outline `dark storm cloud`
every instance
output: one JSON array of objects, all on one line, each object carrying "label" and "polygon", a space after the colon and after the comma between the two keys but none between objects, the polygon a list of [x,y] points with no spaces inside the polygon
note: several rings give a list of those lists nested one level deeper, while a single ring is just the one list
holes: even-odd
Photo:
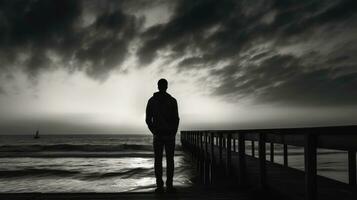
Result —
[{"label": "dark storm cloud", "polygon": [[[0,73],[11,73],[12,68],[19,68],[34,80],[40,72],[63,67],[71,71],[81,70],[96,80],[105,80],[113,70],[119,69],[123,62],[134,53],[138,58],[139,66],[145,66],[160,58],[164,59],[166,64],[175,63],[178,72],[189,70],[199,73],[203,69],[210,75],[200,81],[215,81],[215,87],[210,88],[212,94],[235,100],[251,96],[259,103],[273,102],[289,104],[317,105],[356,104],[357,95],[352,88],[356,86],[357,42],[357,2],[353,0],[299,0],[199,0],[195,1],[189,0],[166,1],[162,0],[149,1],[143,0],[132,1],[92,0],[85,1],[67,0],[58,1],[36,0],[0,0]],[[157,23],[144,29],[145,16],[141,15],[143,10],[169,3],[173,12],[165,23]],[[131,47],[133,40],[135,48]],[[137,48],[136,52],[130,51]]]},{"label": "dark storm cloud", "polygon": [[24,63],[24,71],[28,74],[29,78],[34,79],[36,79],[36,77],[42,70],[46,70],[47,69],[51,66],[49,58],[46,56],[43,50],[37,50],[37,51],[32,53],[31,57]]},{"label": "dark storm cloud", "polygon": [[111,71],[124,61],[127,55],[129,43],[136,33],[138,26],[137,26],[135,17],[124,14],[122,11],[118,10],[110,14],[106,13],[98,17],[94,24],[87,30],[93,34],[84,39],[87,41],[82,46],[76,53],[76,58],[82,63],[88,63],[86,70],[87,74],[93,77],[104,79],[108,76]]},{"label": "dark storm cloud", "polygon": [[231,96],[232,100],[239,98],[238,93],[242,97],[253,96],[257,101],[264,102],[288,103],[296,105],[313,106],[339,105],[356,104],[357,98],[357,93],[355,89],[357,86],[357,68],[351,73],[343,73],[344,68],[335,68],[314,69],[314,66],[308,66],[304,65],[303,58],[299,58],[289,55],[275,55],[266,59],[260,65],[238,66],[231,65],[218,70],[212,70],[210,75],[219,77],[221,84],[215,90],[214,95],[222,95]]},{"label": "dark storm cloud", "polygon": [[[211,1],[180,1],[173,17],[170,22],[152,27],[143,34],[144,43],[138,53],[141,62],[147,64],[158,58],[161,50],[170,51],[172,60],[179,59],[177,67],[178,71],[187,70],[211,70],[210,74],[205,81],[215,80],[219,86],[212,88],[212,94],[229,98],[233,100],[246,97],[252,97],[258,102],[272,102],[297,105],[322,105],[357,104],[357,94],[353,88],[357,88],[357,60],[353,58],[357,49],[357,33],[356,29],[357,21],[357,2],[352,0],[328,1],[280,1],[276,0],[256,1]],[[223,66],[218,66],[219,61],[230,63]]]},{"label": "dark storm cloud", "polygon": [[[217,60],[228,57],[234,56],[252,46],[254,41],[266,39],[273,40],[278,43],[293,42],[288,40],[298,36],[301,41],[305,35],[301,34],[316,30],[317,26],[322,26],[327,23],[337,22],[348,19],[356,13],[357,3],[351,0],[339,1],[275,1],[271,0],[261,1],[235,1],[225,0],[223,1],[208,0],[204,1],[182,1],[177,7],[174,17],[169,23],[152,27],[144,33],[145,43],[138,53],[143,63],[150,63],[155,57],[158,51],[168,47],[173,51],[181,56],[185,55],[186,50],[196,49],[205,55],[215,56]],[[268,18],[269,13],[275,15],[269,24],[264,23],[264,18]],[[217,30],[210,32],[216,26]]]},{"label": "dark storm cloud", "polygon": [[[35,78],[39,72],[54,68],[53,58],[60,60],[62,67],[72,70],[78,69],[83,70],[90,76],[97,79],[102,79],[106,78],[111,70],[118,66],[123,62],[128,51],[128,45],[131,39],[135,36],[139,22],[131,15],[123,12],[120,3],[112,7],[113,1],[93,1],[89,2],[73,0],[50,1],[44,0],[29,1],[13,0],[1,0],[0,5],[0,52],[3,71],[10,66],[21,66],[30,77]],[[85,24],[91,14],[94,18],[93,23]],[[95,8],[87,11],[85,6],[89,3]],[[21,55],[23,58],[23,62],[19,63],[21,59]]]},{"label": "dark storm cloud", "polygon": [[215,24],[223,21],[227,16],[225,15],[234,9],[233,3],[228,1],[181,1],[177,8],[176,7],[175,15],[171,21],[164,25],[159,25],[152,27],[143,34],[143,36],[146,40],[138,53],[141,63],[151,63],[155,57],[158,50],[169,47],[178,54],[183,54],[185,50],[191,48],[190,43],[198,47],[202,41],[202,35],[207,28]]}]

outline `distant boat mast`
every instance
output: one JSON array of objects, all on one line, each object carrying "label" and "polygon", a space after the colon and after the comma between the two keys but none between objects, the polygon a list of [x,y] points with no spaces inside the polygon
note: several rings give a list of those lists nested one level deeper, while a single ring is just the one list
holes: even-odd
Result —
[{"label": "distant boat mast", "polygon": [[40,138],[39,134],[39,130],[38,128],[34,136],[34,139],[36,139]]}]

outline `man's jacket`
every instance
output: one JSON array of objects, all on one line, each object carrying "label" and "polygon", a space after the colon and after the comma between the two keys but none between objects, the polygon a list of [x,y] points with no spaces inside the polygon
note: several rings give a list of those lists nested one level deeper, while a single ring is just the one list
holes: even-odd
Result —
[{"label": "man's jacket", "polygon": [[155,136],[160,138],[175,137],[178,128],[179,122],[178,108],[176,99],[169,94],[165,92],[156,92],[149,100],[146,109],[146,122],[150,130]]}]

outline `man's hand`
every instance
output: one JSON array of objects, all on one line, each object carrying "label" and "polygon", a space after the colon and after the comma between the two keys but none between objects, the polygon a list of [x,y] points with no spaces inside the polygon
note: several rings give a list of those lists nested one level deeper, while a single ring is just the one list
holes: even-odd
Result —
[{"label": "man's hand", "polygon": [[156,135],[156,129],[153,127],[149,126],[149,129],[153,135]]}]

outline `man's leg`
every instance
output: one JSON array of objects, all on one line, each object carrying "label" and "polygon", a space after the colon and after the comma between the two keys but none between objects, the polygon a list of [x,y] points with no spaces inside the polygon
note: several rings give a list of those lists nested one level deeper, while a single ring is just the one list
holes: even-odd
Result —
[{"label": "man's leg", "polygon": [[166,185],[169,189],[173,187],[173,183],[174,167],[174,157],[175,143],[175,139],[172,139],[165,141],[165,151],[166,155],[167,169],[167,176]]},{"label": "man's leg", "polygon": [[155,173],[157,188],[163,188],[162,171],[162,166],[163,148],[164,144],[163,143],[160,139],[156,138],[154,138],[154,147],[155,161],[154,165]]}]

